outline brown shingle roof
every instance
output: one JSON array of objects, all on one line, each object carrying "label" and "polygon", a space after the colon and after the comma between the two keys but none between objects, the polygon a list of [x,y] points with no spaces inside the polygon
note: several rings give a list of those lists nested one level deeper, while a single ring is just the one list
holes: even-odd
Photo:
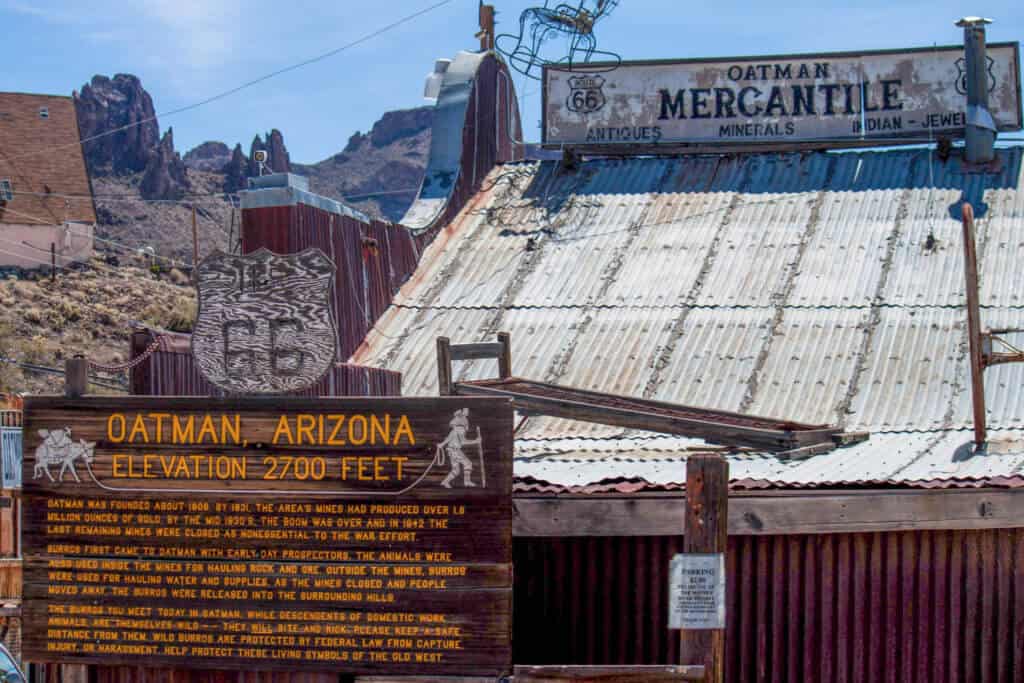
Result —
[{"label": "brown shingle roof", "polygon": [[[73,101],[71,97],[0,92],[0,179],[10,179],[15,194],[13,200],[0,207],[0,223],[36,223],[59,224],[67,220],[95,223],[96,218],[89,179],[81,147],[78,143],[79,133]],[[56,195],[72,195],[90,197],[69,199],[61,196],[39,196],[49,194]],[[41,118],[40,109],[46,107],[49,117]]]}]

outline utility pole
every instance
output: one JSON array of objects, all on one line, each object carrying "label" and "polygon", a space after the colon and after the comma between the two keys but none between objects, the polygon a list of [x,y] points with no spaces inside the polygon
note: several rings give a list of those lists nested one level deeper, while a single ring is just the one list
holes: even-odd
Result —
[{"label": "utility pole", "polygon": [[56,264],[56,258],[55,243],[51,242],[50,248],[51,258],[51,269],[50,276],[51,282],[55,282]]},{"label": "utility pole", "polygon": [[495,6],[481,3],[479,5],[479,25],[480,29],[476,35],[480,42],[480,51],[485,52],[494,49],[495,23]]},{"label": "utility pole", "polygon": [[986,47],[986,25],[992,23],[990,19],[974,16],[961,18],[955,25],[964,29],[964,43],[967,99],[965,143],[966,159],[969,163],[988,163],[994,159],[994,143],[996,135],[996,124],[988,108],[989,80]]},{"label": "utility pole", "polygon": [[987,437],[987,421],[985,403],[983,373],[984,368],[979,299],[979,289],[973,209],[970,203],[964,202],[962,206],[962,222],[964,249],[965,289],[967,313],[969,352],[975,445],[979,449],[984,449]]},{"label": "utility pole", "polygon": [[[726,553],[727,545],[729,467],[724,457],[716,454],[688,456],[686,468],[686,512],[682,555],[693,554],[705,555]],[[725,628],[703,629],[684,629],[680,633],[680,665],[705,665],[705,683],[722,683],[724,679],[725,651]]]}]

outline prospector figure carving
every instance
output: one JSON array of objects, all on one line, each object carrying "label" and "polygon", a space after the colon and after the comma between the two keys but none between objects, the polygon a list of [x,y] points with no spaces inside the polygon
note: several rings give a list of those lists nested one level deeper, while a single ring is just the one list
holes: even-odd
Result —
[{"label": "prospector figure carving", "polygon": [[[71,429],[66,427],[58,430],[38,430],[39,435],[43,438],[43,442],[36,448],[34,456],[35,460],[33,475],[34,480],[40,478],[44,475],[52,482],[62,482],[65,474],[68,470],[76,482],[81,483],[75,467],[75,461],[80,458],[88,464],[92,462],[95,442],[87,442],[81,439],[77,443],[71,440]],[[61,466],[56,481],[50,471],[50,466],[58,464]]]},{"label": "prospector figure carving", "polygon": [[438,465],[443,466],[447,457],[451,464],[450,472],[440,484],[446,488],[451,488],[453,482],[461,473],[463,477],[463,487],[476,487],[471,477],[473,466],[471,459],[463,452],[463,447],[477,445],[480,458],[482,486],[486,487],[486,476],[483,459],[482,440],[479,428],[476,429],[476,439],[466,437],[469,427],[468,416],[469,408],[463,408],[455,411],[454,416],[450,423],[451,430],[443,442],[437,446],[435,461]]}]

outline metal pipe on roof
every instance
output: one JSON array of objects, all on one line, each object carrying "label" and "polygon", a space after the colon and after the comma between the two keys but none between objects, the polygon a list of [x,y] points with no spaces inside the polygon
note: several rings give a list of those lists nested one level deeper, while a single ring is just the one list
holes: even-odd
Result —
[{"label": "metal pipe on roof", "polygon": [[969,163],[987,163],[993,160],[996,125],[988,107],[989,76],[986,49],[986,25],[992,23],[990,19],[974,16],[961,18],[955,25],[964,29],[965,71],[967,102],[965,139],[966,147],[966,158]]}]

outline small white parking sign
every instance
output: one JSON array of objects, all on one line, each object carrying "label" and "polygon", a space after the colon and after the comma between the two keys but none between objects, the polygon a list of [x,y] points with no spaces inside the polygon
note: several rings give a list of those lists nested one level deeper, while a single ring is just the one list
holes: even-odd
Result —
[{"label": "small white parking sign", "polygon": [[669,611],[669,629],[725,629],[725,563],[724,554],[698,554],[688,553],[675,555],[670,562]]}]

